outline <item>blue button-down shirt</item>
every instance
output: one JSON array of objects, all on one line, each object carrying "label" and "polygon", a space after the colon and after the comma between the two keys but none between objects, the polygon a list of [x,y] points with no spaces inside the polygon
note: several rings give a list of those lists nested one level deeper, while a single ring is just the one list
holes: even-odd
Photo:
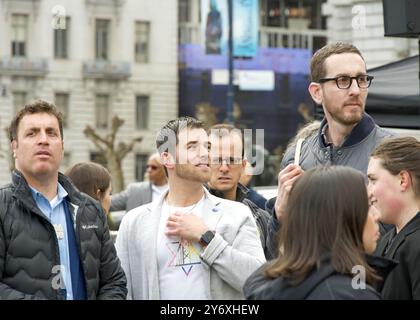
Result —
[{"label": "blue button-down shirt", "polygon": [[38,207],[50,222],[54,226],[61,226],[63,233],[62,237],[57,236],[59,248],[61,266],[60,271],[66,290],[67,296],[67,300],[73,300],[70,264],[69,249],[68,242],[67,227],[74,227],[66,225],[66,218],[65,209],[63,201],[68,194],[64,188],[58,183],[57,195],[51,202],[41,193],[34,188],[30,187],[31,189],[32,195]]}]

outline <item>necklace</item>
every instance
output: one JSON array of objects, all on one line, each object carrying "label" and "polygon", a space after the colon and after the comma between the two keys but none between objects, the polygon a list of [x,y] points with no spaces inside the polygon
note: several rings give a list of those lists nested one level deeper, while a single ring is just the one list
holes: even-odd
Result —
[{"label": "necklace", "polygon": [[[187,210],[186,212],[182,211],[180,211],[184,214],[188,214],[193,211],[201,200],[197,202],[192,206],[192,208]],[[168,206],[170,210],[168,211],[173,212],[175,212],[179,210],[181,208],[185,208],[183,207],[175,207],[168,204],[170,203],[167,203]],[[176,210],[173,208],[177,208]]]},{"label": "necklace", "polygon": [[[168,205],[169,209],[170,212],[176,212],[178,210],[181,208],[189,208],[187,207],[179,207],[171,206],[167,200],[165,200],[167,205]],[[200,199],[200,200],[195,203],[192,207],[185,212],[184,211],[180,211],[184,214],[188,214],[192,212],[202,200],[203,198]],[[174,210],[174,208],[177,208],[177,210],[175,211]]]}]

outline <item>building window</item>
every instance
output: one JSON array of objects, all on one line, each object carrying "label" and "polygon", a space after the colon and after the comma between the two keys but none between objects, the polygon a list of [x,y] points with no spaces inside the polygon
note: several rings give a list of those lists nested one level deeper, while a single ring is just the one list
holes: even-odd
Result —
[{"label": "building window", "polygon": [[142,21],[140,22],[136,22],[135,33],[135,61],[139,63],[145,63],[149,62],[149,50],[150,24],[151,23]]},{"label": "building window", "polygon": [[16,115],[18,111],[23,108],[23,107],[27,102],[27,93],[25,92],[13,92],[13,102],[14,112]]},{"label": "building window", "polygon": [[179,23],[186,23],[191,22],[191,0],[179,0],[178,7],[178,19]]},{"label": "building window", "polygon": [[109,95],[99,94],[96,97],[95,109],[96,115],[96,127],[99,129],[107,129],[109,125]]},{"label": "building window", "polygon": [[12,14],[12,21],[11,25],[12,29],[12,36],[11,34],[12,41],[11,46],[12,44],[12,57],[25,57],[27,52],[26,53],[26,49],[28,34],[28,15],[16,14]]},{"label": "building window", "polygon": [[109,33],[109,27],[110,23],[109,20],[99,19],[96,20],[95,41],[95,58],[99,60],[108,60],[108,53]]},{"label": "building window", "polygon": [[326,2],[325,0],[261,0],[260,3],[261,23],[263,26],[282,27],[293,29],[305,29],[309,28],[314,29],[327,29],[322,14],[322,4]]},{"label": "building window", "polygon": [[97,163],[107,168],[107,162],[105,157],[103,153],[95,151],[91,151],[93,152],[90,152],[90,161]]},{"label": "building window", "polygon": [[57,108],[61,113],[63,117],[63,127],[67,127],[68,126],[69,106],[69,94],[67,93],[56,93],[55,96],[55,104]]},{"label": "building window", "polygon": [[135,167],[136,179],[138,181],[144,181],[144,179],[146,171],[148,158],[149,156],[146,154],[136,154],[136,160],[135,164],[136,168]]},{"label": "building window", "polygon": [[68,48],[69,46],[68,41],[70,26],[70,18],[66,17],[65,22],[65,24],[61,30],[61,28],[57,29],[54,29],[54,57],[58,59],[67,59],[68,57]]},{"label": "building window", "polygon": [[137,96],[136,99],[136,125],[137,129],[142,130],[144,130],[148,129],[149,125],[149,100],[150,100],[148,96]]}]

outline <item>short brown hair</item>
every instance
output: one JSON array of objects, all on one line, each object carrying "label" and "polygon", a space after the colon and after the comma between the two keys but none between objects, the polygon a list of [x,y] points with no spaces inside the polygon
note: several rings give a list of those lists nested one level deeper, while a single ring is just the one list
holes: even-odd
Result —
[{"label": "short brown hair", "polygon": [[85,193],[97,200],[100,201],[97,195],[98,188],[103,195],[110,185],[111,181],[111,177],[110,174],[106,168],[99,164],[91,162],[81,162],[83,163],[78,163],[73,166],[66,171],[65,174],[67,176],[71,179],[73,183],[80,191]]},{"label": "short brown hair", "polygon": [[27,104],[17,113],[13,119],[9,128],[9,136],[10,142],[17,140],[18,130],[19,124],[23,117],[28,114],[46,113],[54,116],[57,118],[62,141],[64,137],[63,134],[63,117],[61,113],[57,109],[54,104],[48,102],[43,100],[37,100],[33,102],[28,104]]},{"label": "short brown hair", "polygon": [[[182,117],[172,120],[171,120],[160,129],[157,135],[156,142],[156,146],[159,154],[166,151],[167,152],[174,150],[179,141],[178,135],[181,130],[186,129],[204,129],[204,126],[202,122],[194,118],[185,116],[186,117]],[[175,141],[170,141],[170,138],[175,136]],[[169,148],[164,149],[165,145]]]},{"label": "short brown hair", "polygon": [[366,278],[368,283],[374,282],[377,278],[373,270],[366,262],[363,241],[363,231],[367,220],[369,207],[368,198],[364,177],[360,172],[349,167],[339,166],[314,167],[299,177],[293,185],[287,202],[279,245],[279,257],[264,271],[269,278],[283,277],[287,279],[292,286],[298,284],[306,278],[309,273],[321,263],[322,257],[329,254],[332,266],[338,273],[352,276],[352,268],[357,265],[363,266],[366,271]]},{"label": "short brown hair", "polygon": [[420,142],[416,139],[412,137],[396,137],[384,139],[371,154],[371,157],[379,158],[383,167],[393,175],[396,175],[405,170],[409,172],[412,178],[413,186],[413,190],[418,199],[420,196]]},{"label": "short brown hair", "polygon": [[[157,134],[156,141],[156,146],[159,154],[166,152],[176,155],[176,147],[179,141],[178,133],[184,129],[204,129],[204,124],[200,121],[192,117],[184,116],[186,117],[180,117],[176,119],[171,120],[160,129]],[[168,176],[168,172],[166,167],[164,165],[164,169],[166,176]]]},{"label": "short brown hair", "polygon": [[347,43],[339,42],[335,42],[337,43],[332,43],[325,46],[318,50],[313,56],[311,60],[310,70],[311,74],[311,82],[320,82],[318,81],[326,76],[325,64],[324,64],[326,59],[332,55],[336,54],[347,53],[353,53],[357,54],[364,60],[362,55],[358,48],[351,44]]},{"label": "short brown hair", "polygon": [[215,134],[218,138],[222,138],[227,135],[231,133],[232,131],[240,135],[241,140],[242,144],[242,150],[241,154],[244,159],[245,151],[244,135],[242,131],[242,130],[237,128],[230,124],[217,124],[215,125],[214,125],[209,129],[208,134]]}]

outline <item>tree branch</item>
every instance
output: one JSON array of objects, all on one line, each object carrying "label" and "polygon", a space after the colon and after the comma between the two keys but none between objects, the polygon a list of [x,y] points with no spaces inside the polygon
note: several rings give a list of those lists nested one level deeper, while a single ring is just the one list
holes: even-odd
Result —
[{"label": "tree branch", "polygon": [[[106,147],[110,148],[113,145],[109,145],[109,142],[104,139],[97,134],[96,133],[93,128],[88,125],[87,125],[83,132],[87,138],[91,140],[95,145],[97,147],[98,147],[101,152],[105,152],[106,151]],[[105,148],[100,144],[101,143],[105,145]]]},{"label": "tree branch", "polygon": [[137,137],[133,139],[132,139],[129,145],[127,145],[123,142],[119,143],[117,151],[117,153],[119,160],[122,160],[128,153],[132,151],[133,148],[135,143],[139,143],[142,141],[143,137]]},{"label": "tree branch", "polygon": [[114,115],[112,119],[112,124],[111,133],[109,137],[109,143],[112,145],[114,145],[116,134],[121,126],[123,125],[125,121],[117,116],[118,115]]}]

